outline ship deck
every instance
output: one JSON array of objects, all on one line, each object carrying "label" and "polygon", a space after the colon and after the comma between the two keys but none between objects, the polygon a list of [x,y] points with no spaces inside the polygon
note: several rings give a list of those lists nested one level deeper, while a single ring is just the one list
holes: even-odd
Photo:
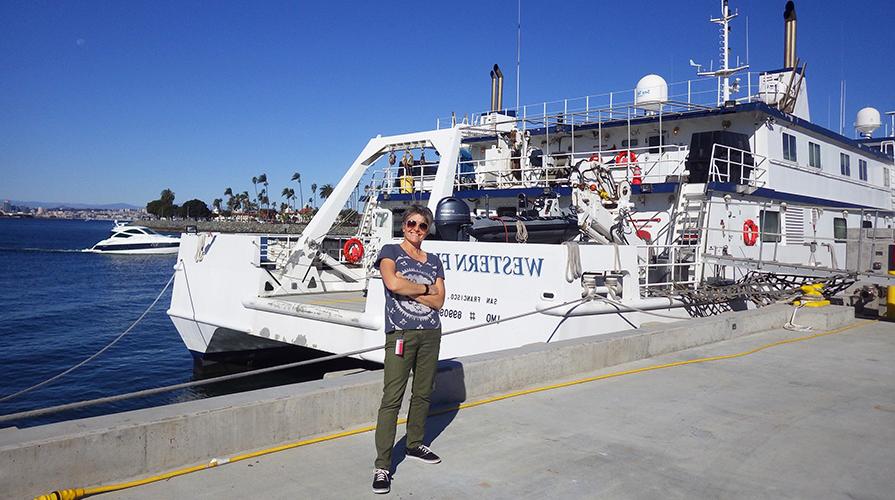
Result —
[{"label": "ship deck", "polygon": [[331,292],[307,294],[308,293],[277,296],[275,298],[279,300],[300,304],[322,306],[343,310],[358,312],[364,312],[366,303],[365,291],[360,290],[359,291],[339,292]]}]

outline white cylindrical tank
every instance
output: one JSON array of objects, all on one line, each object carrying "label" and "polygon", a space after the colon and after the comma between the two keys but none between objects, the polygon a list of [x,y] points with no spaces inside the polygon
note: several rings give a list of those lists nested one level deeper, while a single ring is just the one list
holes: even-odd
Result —
[{"label": "white cylindrical tank", "polygon": [[881,116],[879,111],[871,107],[865,107],[858,111],[856,118],[855,127],[862,136],[871,137],[873,132],[881,126]]},{"label": "white cylindrical tank", "polygon": [[661,105],[668,101],[668,87],[666,81],[661,76],[654,74],[649,74],[640,79],[636,85],[635,94],[635,106],[654,111],[659,110]]}]

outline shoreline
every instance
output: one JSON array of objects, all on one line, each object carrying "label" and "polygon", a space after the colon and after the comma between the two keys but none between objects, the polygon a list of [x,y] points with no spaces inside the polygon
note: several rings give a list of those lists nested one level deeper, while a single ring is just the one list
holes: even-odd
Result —
[{"label": "shoreline", "polygon": [[[141,225],[158,231],[169,232],[184,232],[187,226],[195,226],[199,232],[242,233],[281,234],[301,234],[308,224],[264,223],[253,221],[248,222],[238,221],[221,221],[213,220],[209,221],[177,220],[141,220],[130,223],[136,225]],[[349,236],[356,233],[357,226],[344,226],[334,228],[333,234]]]}]

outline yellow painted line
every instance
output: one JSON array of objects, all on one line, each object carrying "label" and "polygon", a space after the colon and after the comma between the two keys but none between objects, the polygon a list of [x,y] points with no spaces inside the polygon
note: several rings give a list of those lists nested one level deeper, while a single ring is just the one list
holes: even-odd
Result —
[{"label": "yellow painted line", "polygon": [[[521,396],[627,375],[699,363],[739,358],[778,346],[837,334],[875,322],[874,320],[862,320],[834,330],[770,343],[742,352],[726,355],[721,355],[649,366],[628,370],[614,372],[505,394],[441,409],[431,412],[430,415],[437,415]],[[227,459],[213,459],[209,463],[181,469],[134,481],[86,489],[81,488],[61,490],[45,495],[38,496],[34,500],[73,500],[96,494],[120,490],[151,483],[230,463],[258,457],[273,453],[359,434],[375,430],[376,425],[369,425],[364,427],[269,448],[253,452],[235,455]],[[400,418],[397,425],[406,424],[407,418]]]}]

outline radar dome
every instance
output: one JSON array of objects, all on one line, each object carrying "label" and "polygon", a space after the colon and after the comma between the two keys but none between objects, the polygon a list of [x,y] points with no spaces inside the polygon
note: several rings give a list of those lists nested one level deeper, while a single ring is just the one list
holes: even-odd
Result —
[{"label": "radar dome", "polygon": [[650,110],[656,111],[660,109],[660,105],[668,101],[668,89],[666,81],[660,75],[650,74],[640,79],[635,90],[635,106]]},{"label": "radar dome", "polygon": [[870,137],[874,131],[880,127],[881,123],[881,119],[880,112],[874,108],[870,107],[865,107],[858,111],[856,118],[855,127],[863,137]]}]

